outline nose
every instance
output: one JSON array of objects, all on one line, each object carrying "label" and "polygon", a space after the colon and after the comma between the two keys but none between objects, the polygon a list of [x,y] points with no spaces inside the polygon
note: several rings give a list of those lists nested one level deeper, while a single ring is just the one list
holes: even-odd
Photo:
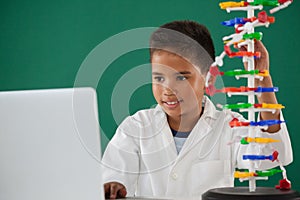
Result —
[{"label": "nose", "polygon": [[167,96],[177,95],[178,91],[176,88],[177,88],[175,84],[173,83],[168,82],[165,86],[164,84],[164,87],[163,94]]}]

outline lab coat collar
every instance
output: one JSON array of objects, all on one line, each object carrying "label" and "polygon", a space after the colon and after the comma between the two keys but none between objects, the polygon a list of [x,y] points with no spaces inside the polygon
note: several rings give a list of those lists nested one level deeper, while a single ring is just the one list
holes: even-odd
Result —
[{"label": "lab coat collar", "polygon": [[211,132],[213,128],[212,127],[212,126],[218,117],[216,109],[214,105],[210,100],[208,97],[204,96],[203,100],[204,102],[204,110],[202,115],[193,129],[186,141],[181,151],[178,156],[177,162],[178,162],[196,145],[197,145],[203,141]]},{"label": "lab coat collar", "polygon": [[201,118],[204,117],[208,117],[213,119],[217,119],[216,110],[215,106],[211,100],[206,96],[203,97],[204,101],[204,110],[202,115]]},{"label": "lab coat collar", "polygon": [[[217,118],[217,113],[216,109],[214,105],[208,97],[204,96],[203,98],[204,106],[204,110],[202,115],[195,126],[187,139],[183,148],[178,156],[178,158],[176,162],[180,161],[182,157],[188,153],[193,147],[194,146],[203,140],[211,131],[212,130],[211,123],[209,123],[207,119],[213,119],[214,122]],[[160,105],[157,105],[155,109],[155,115],[164,115],[164,120],[168,120],[165,113]],[[169,132],[167,138],[172,137],[171,131],[167,131]],[[175,143],[174,145],[174,151],[175,149]]]}]

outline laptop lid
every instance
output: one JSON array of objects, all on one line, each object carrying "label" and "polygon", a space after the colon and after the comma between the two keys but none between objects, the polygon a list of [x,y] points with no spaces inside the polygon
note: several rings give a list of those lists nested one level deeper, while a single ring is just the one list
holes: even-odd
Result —
[{"label": "laptop lid", "polygon": [[101,154],[97,103],[96,92],[91,88],[73,88],[69,89],[58,89],[40,90],[0,92],[0,199],[11,200],[95,200],[104,199],[103,188],[101,180],[101,165],[100,167]]}]

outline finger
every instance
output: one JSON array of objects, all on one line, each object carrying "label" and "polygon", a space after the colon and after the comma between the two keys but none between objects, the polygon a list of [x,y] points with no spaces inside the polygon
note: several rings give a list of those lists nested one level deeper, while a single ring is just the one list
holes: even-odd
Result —
[{"label": "finger", "polygon": [[117,194],[120,188],[118,184],[111,184],[110,187],[110,199],[115,199],[117,196]]},{"label": "finger", "polygon": [[110,183],[105,183],[104,185],[104,189],[105,193],[108,192],[109,192],[110,188]]},{"label": "finger", "polygon": [[127,194],[126,188],[125,187],[121,188],[118,192],[118,193],[117,197],[120,198],[125,198]]},{"label": "finger", "polygon": [[245,45],[238,47],[238,45],[237,45],[234,47],[240,51],[247,51],[247,47]]},{"label": "finger", "polygon": [[108,199],[110,198],[110,183],[106,183],[105,182],[104,187],[105,198]]}]

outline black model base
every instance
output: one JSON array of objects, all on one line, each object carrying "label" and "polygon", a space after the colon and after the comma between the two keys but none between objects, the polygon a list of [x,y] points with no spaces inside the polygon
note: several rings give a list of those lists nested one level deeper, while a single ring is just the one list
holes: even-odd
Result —
[{"label": "black model base", "polygon": [[255,192],[249,192],[249,188],[247,187],[228,187],[224,188],[218,188],[209,190],[205,193],[202,196],[202,200],[300,200],[300,196],[299,192],[292,190],[281,190],[273,188],[267,187],[257,187]]}]

